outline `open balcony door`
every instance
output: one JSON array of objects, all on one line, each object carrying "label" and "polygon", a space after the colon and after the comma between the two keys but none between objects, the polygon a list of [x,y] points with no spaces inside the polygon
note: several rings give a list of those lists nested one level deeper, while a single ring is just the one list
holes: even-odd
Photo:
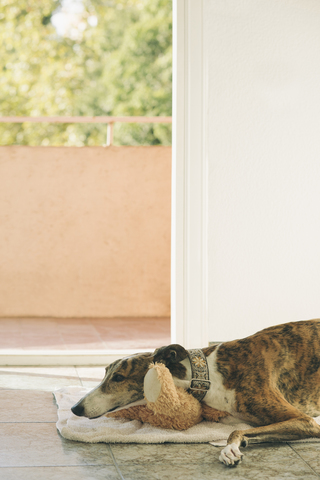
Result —
[{"label": "open balcony door", "polygon": [[173,135],[172,216],[172,282],[171,293],[172,313],[171,318],[172,342],[181,344],[188,348],[208,346],[207,281],[207,146],[208,131],[206,117],[207,77],[206,59],[207,53],[204,35],[203,0],[174,0],[173,5]]},{"label": "open balcony door", "polygon": [[[173,41],[174,47],[173,70],[173,145],[172,206],[172,244],[171,337],[172,343],[179,343],[189,348],[208,346],[207,277],[207,143],[208,133],[206,117],[207,79],[206,59],[207,55],[206,46],[203,39],[204,31],[203,5],[205,0],[173,0],[173,22],[174,26]],[[0,365],[87,365],[108,364],[116,359],[136,352],[123,351],[62,352],[39,351],[0,355]]]}]

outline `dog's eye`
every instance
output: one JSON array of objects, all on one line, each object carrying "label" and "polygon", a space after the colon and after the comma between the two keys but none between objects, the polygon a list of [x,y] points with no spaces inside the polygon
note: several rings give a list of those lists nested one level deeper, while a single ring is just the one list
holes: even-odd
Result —
[{"label": "dog's eye", "polygon": [[124,380],[125,377],[123,375],[119,374],[115,374],[112,379],[112,380],[116,382],[120,382]]}]

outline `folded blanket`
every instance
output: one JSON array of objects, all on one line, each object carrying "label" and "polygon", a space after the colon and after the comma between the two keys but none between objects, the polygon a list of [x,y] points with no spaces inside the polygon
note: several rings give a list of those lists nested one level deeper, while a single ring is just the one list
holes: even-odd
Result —
[{"label": "folded blanket", "polygon": [[[104,416],[92,420],[82,417],[75,416],[71,411],[71,407],[90,391],[90,389],[77,386],[68,386],[53,392],[58,406],[58,416],[57,429],[64,438],[71,440],[83,442],[94,443],[102,442],[109,443],[162,443],[166,442],[183,443],[211,443],[217,446],[225,446],[227,443],[227,439],[231,432],[236,429],[244,430],[252,427],[251,426],[234,417],[228,417],[222,420],[218,423],[204,421],[184,431],[180,431],[155,427],[135,420],[108,418]],[[316,417],[316,421],[320,424],[320,417]]]}]

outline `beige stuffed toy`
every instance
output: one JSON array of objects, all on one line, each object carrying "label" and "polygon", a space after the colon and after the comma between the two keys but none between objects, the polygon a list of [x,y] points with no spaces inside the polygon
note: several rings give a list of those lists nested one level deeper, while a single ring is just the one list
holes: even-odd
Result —
[{"label": "beige stuffed toy", "polygon": [[147,404],[134,406],[109,413],[105,416],[116,418],[125,418],[133,420],[138,420],[144,423],[148,423],[154,426],[179,430],[185,430],[199,423],[204,419],[215,422],[229,415],[227,412],[222,412],[207,406],[196,399],[189,393],[183,389],[175,386],[169,369],[162,363],[152,363],[145,377],[144,384],[144,393]]}]

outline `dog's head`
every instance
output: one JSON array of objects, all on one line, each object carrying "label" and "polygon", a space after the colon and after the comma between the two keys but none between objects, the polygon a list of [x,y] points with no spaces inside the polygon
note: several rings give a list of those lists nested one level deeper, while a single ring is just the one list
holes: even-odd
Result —
[{"label": "dog's head", "polygon": [[156,362],[164,363],[171,372],[173,376],[183,379],[186,374],[186,368],[180,362],[184,360],[187,356],[187,351],[179,345],[172,345],[165,347],[158,348],[154,353],[146,353],[138,354],[118,360],[107,366],[105,376],[101,383],[84,397],[75,405],[71,409],[74,414],[78,416],[84,416],[91,419],[99,417],[118,408],[127,406],[132,403],[143,399],[144,395],[143,389],[145,376],[151,363]]}]

